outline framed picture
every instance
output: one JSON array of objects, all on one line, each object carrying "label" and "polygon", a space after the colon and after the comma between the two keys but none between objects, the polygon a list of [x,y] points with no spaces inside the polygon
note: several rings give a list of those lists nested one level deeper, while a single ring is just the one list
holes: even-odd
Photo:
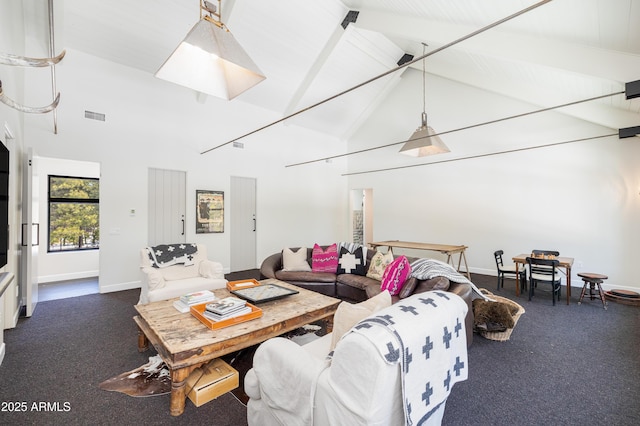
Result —
[{"label": "framed picture", "polygon": [[196,234],[207,233],[224,233],[224,191],[196,190]]}]

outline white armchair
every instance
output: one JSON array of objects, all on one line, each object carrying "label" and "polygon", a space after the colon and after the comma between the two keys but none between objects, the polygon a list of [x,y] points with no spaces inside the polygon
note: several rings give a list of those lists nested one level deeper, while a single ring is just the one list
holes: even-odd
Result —
[{"label": "white armchair", "polygon": [[146,248],[140,250],[140,267],[142,272],[141,289],[139,304],[145,304],[161,300],[165,300],[178,297],[186,293],[203,290],[211,290],[226,287],[227,281],[224,277],[223,267],[221,263],[208,260],[206,246],[197,243],[197,252],[194,256],[192,264],[177,264],[161,268],[153,267]]},{"label": "white armchair", "polygon": [[467,379],[467,351],[464,321],[468,307],[464,301],[455,294],[435,291],[417,294],[373,314],[357,324],[338,341],[331,355],[332,335],[328,335],[302,346],[283,338],[274,338],[263,343],[255,353],[253,363],[244,380],[245,391],[250,398],[247,407],[248,425],[405,425],[409,415],[412,422],[428,425],[440,425],[443,416],[447,397],[454,383]]}]

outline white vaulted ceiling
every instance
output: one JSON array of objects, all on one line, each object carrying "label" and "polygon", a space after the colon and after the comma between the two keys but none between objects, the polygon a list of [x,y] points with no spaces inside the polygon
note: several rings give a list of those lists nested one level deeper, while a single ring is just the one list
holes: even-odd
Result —
[{"label": "white vaulted ceiling", "polygon": [[[284,117],[393,69],[404,53],[420,56],[424,42],[430,52],[536,3],[531,0],[222,0],[223,21],[268,78],[231,102],[246,102],[271,110]],[[543,107],[579,100],[623,90],[626,82],[640,79],[640,0],[554,0],[516,18],[428,57],[427,73]],[[199,18],[198,0],[65,0],[57,4],[56,35],[62,45],[153,74]],[[291,121],[344,139],[353,133],[376,105],[381,104],[399,80],[404,68],[297,116]],[[639,124],[640,99],[628,100],[620,95],[582,105],[568,113],[588,121],[615,129]],[[358,19],[344,30],[340,24],[349,10],[359,11]]]}]

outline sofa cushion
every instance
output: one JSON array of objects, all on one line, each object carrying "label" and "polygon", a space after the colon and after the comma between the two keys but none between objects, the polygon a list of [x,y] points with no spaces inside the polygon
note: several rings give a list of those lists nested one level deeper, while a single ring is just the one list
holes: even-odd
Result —
[{"label": "sofa cushion", "polygon": [[199,266],[193,265],[185,265],[179,264],[177,265],[169,266],[158,270],[166,281],[171,281],[187,279],[192,278],[196,278],[200,277],[199,270]]},{"label": "sofa cushion", "polygon": [[381,283],[377,280],[364,276],[353,274],[339,274],[336,278],[336,282],[343,284],[356,288],[364,290],[369,286],[373,285],[379,288]]},{"label": "sofa cushion", "polygon": [[405,283],[398,296],[402,299],[411,296],[412,294],[436,290],[440,290],[447,291],[450,286],[450,281],[445,277],[437,277],[427,280],[420,280],[414,277],[410,277]]},{"label": "sofa cushion", "polygon": [[148,293],[148,303],[162,300],[166,300],[179,297],[187,293],[204,290],[212,290],[226,287],[227,280],[223,278],[211,278],[198,277],[194,278],[189,278],[174,282],[173,285],[170,281],[164,286]]},{"label": "sofa cushion", "polygon": [[344,301],[340,303],[334,315],[331,350],[333,350],[342,336],[348,332],[355,325],[362,320],[375,313],[391,305],[391,297],[388,291],[384,291],[376,296],[358,304],[352,304]]},{"label": "sofa cushion", "polygon": [[385,254],[377,250],[371,259],[367,273],[367,277],[380,281],[385,270],[388,265],[393,262],[394,259],[393,254],[391,249]]},{"label": "sofa cushion", "polygon": [[366,275],[366,258],[363,254],[363,247],[358,247],[352,252],[345,247],[341,247],[339,261],[338,260],[339,265],[337,269],[337,274],[349,274]]},{"label": "sofa cushion", "polygon": [[166,285],[163,276],[159,271],[154,268],[146,267],[142,270],[147,274],[148,286],[151,291],[164,287]]},{"label": "sofa cushion", "polygon": [[336,274],[331,273],[327,273],[307,271],[290,271],[280,270],[275,272],[275,278],[287,282],[307,282],[312,283],[316,282],[323,283],[335,283],[336,278]]},{"label": "sofa cushion", "polygon": [[318,244],[314,244],[312,255],[312,272],[323,272],[336,273],[338,265],[338,254],[337,245],[333,244],[329,246],[324,250]]},{"label": "sofa cushion", "polygon": [[282,252],[283,260],[283,271],[311,271],[311,267],[307,261],[307,249],[303,247],[294,252],[294,251],[288,248],[284,248]]},{"label": "sofa cushion", "polygon": [[406,257],[404,256],[400,256],[388,265],[383,274],[381,282],[381,290],[388,290],[391,295],[398,295],[400,292],[405,282],[409,277],[411,273],[411,267]]},{"label": "sofa cushion", "polygon": [[224,278],[224,270],[222,264],[218,262],[207,260],[203,260],[199,265],[199,274],[206,278]]}]

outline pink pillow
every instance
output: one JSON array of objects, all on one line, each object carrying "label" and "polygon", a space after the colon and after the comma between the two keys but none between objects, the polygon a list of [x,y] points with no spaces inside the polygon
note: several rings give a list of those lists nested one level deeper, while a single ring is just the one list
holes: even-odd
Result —
[{"label": "pink pillow", "polygon": [[312,252],[312,272],[321,272],[336,273],[338,265],[338,258],[337,245],[335,244],[330,245],[325,251],[317,244],[314,245]]},{"label": "pink pillow", "polygon": [[391,295],[398,295],[407,279],[410,277],[411,271],[411,267],[408,259],[404,256],[400,256],[391,263],[384,270],[381,282],[381,291],[388,290]]}]

